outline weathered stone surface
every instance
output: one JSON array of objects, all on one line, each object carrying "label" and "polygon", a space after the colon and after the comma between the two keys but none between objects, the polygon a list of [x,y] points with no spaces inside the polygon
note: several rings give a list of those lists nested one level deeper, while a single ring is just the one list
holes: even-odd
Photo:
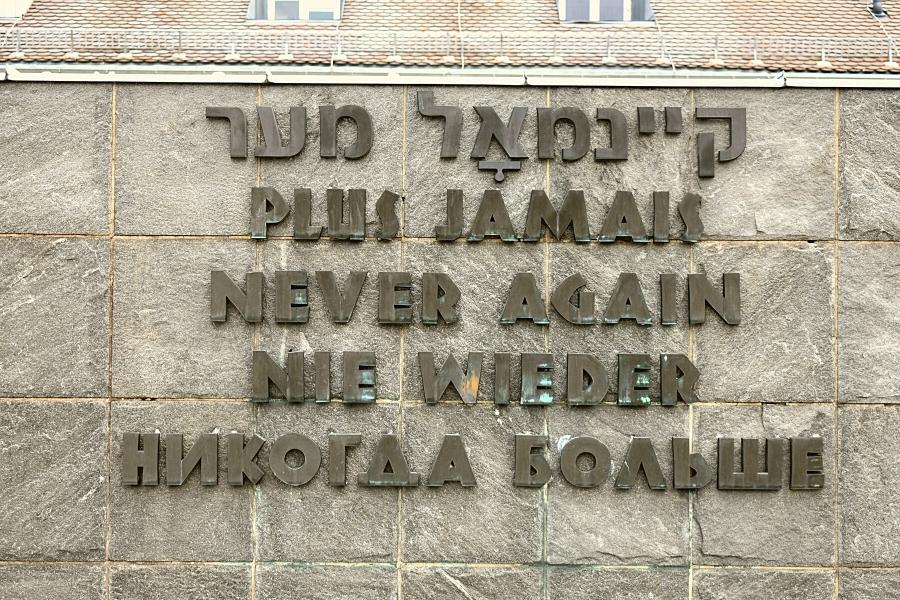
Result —
[{"label": "weathered stone surface", "polygon": [[789,490],[790,460],[789,442],[785,443],[783,488],[777,491],[728,491],[716,489],[715,481],[694,495],[694,564],[809,566],[833,564],[835,550],[834,513],[834,414],[832,405],[763,405],[756,406],[699,406],[694,409],[693,450],[702,454],[713,468],[718,464],[717,437],[760,438],[823,437],[824,445],[825,486],[821,490],[799,491]]},{"label": "weathered stone surface", "polygon": [[693,596],[691,600],[833,600],[835,596],[835,577],[831,571],[768,571],[755,569],[717,568],[715,569],[695,569],[693,579]]},{"label": "weathered stone surface", "polygon": [[301,597],[305,600],[389,600],[397,595],[397,574],[393,567],[314,566],[262,564],[257,568],[256,579],[256,597],[262,600],[293,600]]},{"label": "weathered stone surface", "polygon": [[403,570],[403,597],[407,600],[470,600],[474,598],[489,598],[493,600],[537,600],[542,598],[542,572],[535,568],[475,568],[453,567],[443,568],[420,567]]},{"label": "weathered stone surface", "polygon": [[212,396],[232,398],[248,396],[250,391],[251,353],[254,325],[244,321],[234,307],[229,307],[227,323],[213,323],[210,318],[210,270],[225,270],[243,289],[245,272],[256,270],[254,244],[242,241],[118,239],[116,243],[115,280],[115,301],[113,337],[113,392],[115,396],[146,397]]},{"label": "weathered stone surface", "polygon": [[840,440],[840,481],[838,499],[840,510],[840,559],[842,564],[900,565],[900,521],[897,517],[900,506],[900,468],[897,461],[898,441],[894,433],[900,425],[900,414],[892,407],[841,407],[839,414]]},{"label": "weathered stone surface", "polygon": [[184,565],[165,564],[161,565],[113,566],[110,571],[110,600],[131,600],[138,598],[145,600],[202,600],[212,598],[223,600],[245,600],[250,597],[251,575],[249,565]]},{"label": "weathered stone surface", "polygon": [[[325,226],[327,234],[326,189],[335,188],[347,190],[355,188],[367,190],[366,215],[366,237],[376,237],[381,226],[375,211],[376,201],[385,189],[402,196],[403,92],[402,86],[282,86],[262,88],[260,104],[274,108],[284,141],[288,140],[290,106],[305,106],[307,115],[306,145],[299,155],[291,158],[260,158],[260,185],[274,187],[293,206],[293,188],[308,188],[312,190],[312,223]],[[319,106],[329,104],[337,107],[356,104],[365,108],[371,117],[374,128],[372,149],[364,158],[352,160],[343,157],[344,149],[356,141],[356,131],[350,120],[340,120],[338,128],[338,157],[323,159],[320,155],[320,139]],[[282,224],[268,228],[270,235],[292,235],[293,215],[292,211]],[[402,214],[402,202],[398,201],[395,207],[398,217]]]},{"label": "weathered stone surface", "polygon": [[433,406],[421,405],[403,407],[403,448],[412,466],[423,478],[427,477],[441,444],[443,435],[456,433],[462,435],[477,483],[476,487],[463,487],[457,483],[448,483],[441,487],[420,487],[404,490],[402,494],[402,540],[401,557],[405,562],[530,563],[541,560],[543,535],[543,505],[541,489],[513,487],[512,481],[514,470],[514,434],[539,434],[544,431],[543,410],[516,406],[494,408],[488,405],[466,406],[459,403]]},{"label": "weathered stone surface", "polygon": [[[531,189],[545,189],[545,161],[537,159],[536,107],[547,106],[546,90],[537,88],[449,87],[431,88],[410,87],[407,93],[406,115],[408,126],[406,181],[407,196],[405,220],[405,235],[413,237],[435,237],[434,226],[445,221],[446,213],[446,189],[461,189],[464,196],[464,233],[468,231],[486,189],[497,189],[501,191],[514,227],[519,234],[523,226]],[[519,137],[520,145],[529,158],[522,160],[520,171],[506,171],[506,180],[499,184],[494,181],[494,171],[478,170],[478,160],[469,158],[482,121],[473,106],[489,106],[494,108],[499,118],[506,124],[514,107],[521,106],[529,109]],[[458,157],[454,159],[440,159],[443,119],[420,116],[416,107],[416,93],[423,90],[433,90],[435,104],[457,106],[462,110],[463,122]],[[507,156],[498,143],[492,142],[486,160],[508,160]],[[554,199],[557,205],[562,199]]]},{"label": "weathered stone surface", "polygon": [[[292,487],[276,479],[268,466],[263,467],[267,474],[258,487],[256,505],[258,559],[264,560],[299,562],[330,561],[385,562],[396,559],[398,492],[395,488],[370,488],[357,486],[357,474],[365,472],[381,434],[398,432],[398,404],[381,404],[365,406],[351,406],[333,402],[328,405],[293,405],[281,403],[258,407],[258,434],[271,442],[284,433],[300,432],[314,441],[322,453],[322,465],[312,481],[302,486]],[[329,433],[362,434],[362,445],[347,450],[346,487],[333,487],[328,484],[328,437]],[[269,444],[260,453],[260,464],[268,465]]]},{"label": "weathered stone surface", "polygon": [[[286,365],[288,351],[306,351],[306,397],[314,397],[314,373],[312,353],[318,351],[331,351],[331,382],[332,398],[343,398],[342,351],[373,351],[376,355],[377,398],[382,399],[398,399],[400,395],[400,357],[397,350],[400,346],[401,326],[378,325],[379,272],[402,271],[400,243],[387,244],[368,241],[359,243],[337,242],[315,243],[271,240],[262,247],[262,264],[267,280],[264,320],[261,329],[259,349],[269,352],[279,364]],[[304,270],[308,273],[309,319],[307,324],[275,323],[275,271]],[[345,283],[351,271],[367,271],[367,276],[351,319],[346,325],[333,322],[315,273],[320,270],[333,271],[340,290],[345,290]]]},{"label": "weathered stone surface", "polygon": [[105,395],[107,391],[108,271],[108,242],[100,239],[26,238],[5,238],[0,241],[0,327],[4,333],[0,346],[0,396],[56,396],[79,397]]},{"label": "weathered stone surface", "polygon": [[[611,406],[581,409],[562,407],[550,410],[550,448],[553,479],[549,489],[548,526],[548,560],[552,563],[683,565],[688,563],[688,498],[686,493],[672,489],[672,465],[671,436],[688,436],[688,410],[683,406],[627,409]],[[611,461],[609,478],[596,488],[579,489],[564,481],[559,470],[559,452],[570,438],[582,435],[595,437],[609,448]],[[642,474],[632,490],[615,490],[614,483],[632,436],[649,437],[652,441],[669,489],[662,491],[650,489]]]},{"label": "weathered stone surface", "polygon": [[[188,401],[117,401],[112,404],[111,423],[111,480],[109,553],[111,560],[149,561],[246,561],[251,559],[251,507],[253,492],[252,486],[234,487],[225,484],[227,468],[225,434],[232,431],[249,432],[253,424],[251,404],[239,402]],[[183,433],[185,453],[196,442],[201,433],[219,432],[219,486],[201,486],[198,466],[182,486],[166,486],[166,468],[165,433]],[[159,472],[160,486],[123,486],[121,479],[123,432],[150,433],[160,431]]]},{"label": "weathered stone surface", "polygon": [[105,512],[106,494],[106,408],[102,402],[9,400],[0,402],[0,486],[4,490],[0,500],[0,558],[6,560],[103,560],[106,526]]},{"label": "weathered stone surface", "polygon": [[[550,167],[553,202],[558,208],[567,190],[584,190],[592,234],[598,234],[617,191],[621,190],[633,193],[645,227],[652,237],[653,223],[652,191],[670,191],[670,233],[676,240],[683,230],[683,223],[678,215],[677,206],[687,191],[695,191],[697,178],[695,162],[691,154],[690,118],[691,92],[683,89],[630,89],[593,87],[589,88],[560,88],[551,90],[551,103],[553,107],[573,106],[583,110],[592,124],[591,151],[578,161],[565,162],[558,156]],[[623,161],[595,161],[592,149],[610,147],[608,123],[595,121],[597,107],[615,108],[626,116],[629,148],[628,159]],[[665,134],[665,106],[681,106],[686,131],[680,135]],[[658,133],[651,135],[638,135],[637,107],[654,107]],[[566,123],[559,123],[559,148],[567,147],[572,141],[572,127]],[[706,222],[709,207],[704,203],[701,214]]]},{"label": "weathered stone surface", "polygon": [[549,597],[559,600],[592,600],[600,598],[614,598],[618,600],[677,600],[688,597],[689,575],[687,568],[681,569],[636,568],[623,569],[561,568],[557,567],[550,570],[548,579]]},{"label": "weathered stone surface", "polygon": [[[503,245],[491,242],[446,244],[435,242],[411,242],[404,246],[404,270],[413,273],[414,325],[405,331],[404,348],[405,365],[404,399],[420,402],[424,399],[418,352],[433,352],[438,370],[451,352],[464,370],[469,352],[484,352],[479,395],[479,401],[493,402],[495,379],[494,352],[513,352],[510,385],[511,401],[518,401],[521,389],[521,366],[517,352],[545,352],[546,327],[523,320],[515,324],[501,324],[500,320],[515,273],[528,272],[533,274],[541,294],[545,299],[545,248],[541,245]],[[454,324],[422,325],[421,275],[427,272],[447,273],[460,290],[461,298],[457,306],[458,321]],[[459,395],[451,386],[443,400],[459,399]]]},{"label": "weathered stone surface", "polygon": [[700,397],[706,401],[737,402],[745,401],[768,402],[829,401],[834,398],[834,334],[833,249],[814,244],[733,244],[703,243],[694,250],[692,271],[707,273],[711,281],[721,290],[723,273],[738,272],[741,277],[741,324],[736,326],[729,325],[707,307],[707,321],[695,328],[694,345],[695,363],[703,375],[698,385]]},{"label": "weathered stone surface", "polygon": [[895,597],[900,581],[900,572],[893,570],[867,569],[841,569],[840,574],[840,599],[845,600],[890,600]]},{"label": "weathered stone surface", "polygon": [[[596,355],[608,370],[610,385],[610,398],[614,400],[617,394],[619,353],[649,353],[655,366],[651,372],[653,397],[659,399],[658,356],[662,353],[689,354],[687,320],[686,274],[688,270],[688,248],[682,244],[672,243],[667,245],[631,244],[592,244],[588,246],[569,244],[552,244],[550,248],[551,292],[565,279],[575,273],[581,274],[587,282],[586,290],[595,294],[595,316],[597,323],[593,325],[572,325],[551,309],[550,346],[556,360],[556,385],[561,400],[565,395],[566,353],[587,353]],[[639,325],[633,320],[624,320],[614,325],[603,324],[603,314],[615,288],[619,275],[624,272],[637,273],[646,303],[653,317],[653,325]],[[677,275],[678,325],[660,325],[660,273],[672,273]],[[701,382],[706,374],[701,371]]]},{"label": "weathered stone surface", "polygon": [[[704,89],[695,91],[695,105],[704,108],[747,108],[747,147],[742,155],[733,161],[715,164],[715,178],[700,180],[696,178],[696,143],[692,144],[690,159],[694,166],[692,187],[698,187],[704,202],[702,212],[707,237],[723,239],[804,239],[817,240],[834,238],[835,175],[835,94],[834,90],[792,89]],[[696,121],[691,117],[693,138],[700,132],[714,132],[717,151],[726,148],[729,139],[726,122],[722,120]]]},{"label": "weathered stone surface", "polygon": [[900,301],[900,292],[895,284],[896,277],[900,275],[900,249],[891,244],[842,244],[840,251],[839,324],[839,378],[840,400],[846,402],[900,402],[900,354],[896,351],[898,333],[900,329],[900,312],[897,308]]},{"label": "weathered stone surface", "polygon": [[900,101],[892,90],[847,89],[840,92],[840,235],[842,239],[898,239],[900,232],[900,177],[893,166],[896,161],[895,151],[900,140],[900,112]]},{"label": "weathered stone surface", "polygon": [[[117,232],[127,234],[247,234],[249,221],[250,187],[256,184],[257,165],[253,155],[256,126],[256,86],[119,84],[117,88],[117,125],[115,187]],[[229,125],[227,119],[206,119],[205,109],[210,106],[243,108],[248,120],[248,158],[231,158],[229,150]]]},{"label": "weathered stone surface", "polygon": [[20,600],[25,598],[32,600],[100,600],[104,598],[104,573],[101,565],[70,564],[31,564],[10,564],[0,565],[0,600]]},{"label": "weathered stone surface", "polygon": [[108,231],[108,212],[112,90],[110,84],[24,83],[5,83],[0,91],[0,107],[5,117],[0,127],[0,143],[5,150],[0,158],[0,229],[4,232],[51,233],[100,233]]}]

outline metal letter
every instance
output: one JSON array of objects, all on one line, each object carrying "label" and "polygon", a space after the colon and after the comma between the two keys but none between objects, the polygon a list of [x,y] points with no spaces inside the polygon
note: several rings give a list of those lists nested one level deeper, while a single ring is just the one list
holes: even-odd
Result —
[{"label": "metal letter", "polygon": [[569,405],[595,405],[603,402],[609,389],[609,380],[607,372],[604,366],[595,356],[588,354],[568,353],[567,358],[567,397]]},{"label": "metal letter", "polygon": [[328,438],[329,442],[329,462],[328,466],[329,484],[335,487],[342,487],[346,485],[346,449],[350,447],[356,447],[360,445],[362,439],[360,434],[329,434]]},{"label": "metal letter", "polygon": [[462,113],[460,108],[455,106],[438,106],[434,105],[433,91],[417,91],[417,105],[418,111],[422,116],[443,118],[444,124],[440,158],[456,158],[458,154],[462,124]]},{"label": "metal letter", "polygon": [[594,323],[595,297],[592,292],[584,291],[578,291],[586,286],[587,282],[580,273],[576,273],[563,280],[551,295],[551,305],[568,322],[579,325],[589,325]]},{"label": "metal letter", "polygon": [[318,285],[325,299],[326,306],[334,323],[348,323],[353,313],[367,275],[366,271],[351,271],[344,286],[347,294],[341,293],[336,283],[333,271],[316,271]]},{"label": "metal letter", "polygon": [[336,108],[332,105],[323,105],[319,107],[320,121],[320,156],[328,158],[333,158],[337,156],[337,133],[338,121],[343,118],[347,118],[353,121],[356,127],[357,137],[355,143],[344,149],[344,159],[358,159],[366,156],[372,147],[374,131],[371,116],[364,108],[354,105],[346,105]]},{"label": "metal letter", "polygon": [[730,146],[718,152],[718,162],[726,162],[738,158],[746,148],[747,135],[746,116],[746,108],[703,108],[697,107],[695,111],[695,118],[699,120],[712,119],[727,119],[729,123]]},{"label": "metal letter", "polygon": [[218,435],[214,433],[201,434],[201,435],[188,452],[186,456],[183,456],[183,434],[169,434],[165,435],[166,457],[166,482],[168,486],[181,486],[193,470],[200,464],[200,481],[202,485],[216,485],[218,481]]},{"label": "metal letter", "polygon": [[653,225],[653,241],[657,243],[665,243],[669,242],[669,192],[653,191],[654,216]]},{"label": "metal letter", "polygon": [[376,395],[376,360],[374,352],[354,352],[344,351],[343,356],[343,403],[370,403],[375,401]]},{"label": "metal letter", "polygon": [[538,159],[554,159],[555,126],[558,121],[563,120],[570,122],[574,129],[574,138],[572,146],[562,150],[561,154],[563,161],[573,161],[578,160],[585,156],[590,148],[590,138],[591,126],[588,118],[582,110],[574,107],[563,107],[559,108],[537,108],[538,134]]},{"label": "metal letter", "polygon": [[302,106],[290,106],[290,121],[289,142],[287,146],[283,145],[281,136],[274,111],[271,107],[258,106],[257,109],[263,143],[257,145],[255,153],[256,157],[291,157],[300,153],[305,146],[306,132],[306,109]]},{"label": "metal letter", "polygon": [[703,132],[697,134],[697,149],[698,171],[698,176],[702,178],[709,178],[714,177],[715,172],[714,151],[714,133]]},{"label": "metal letter", "polygon": [[494,179],[497,183],[504,181],[506,176],[505,171],[517,171],[521,169],[521,161],[505,160],[494,161],[480,160],[478,163],[478,170],[494,171]]},{"label": "metal letter", "polygon": [[692,193],[687,193],[679,204],[678,209],[680,215],[685,225],[685,230],[681,237],[682,241],[693,243],[699,242],[702,237],[704,230],[704,226],[700,215],[701,199],[699,195]]},{"label": "metal letter", "polygon": [[643,437],[632,437],[626,452],[626,456],[615,481],[615,487],[619,489],[631,489],[635,484],[642,469],[649,487],[654,490],[665,490],[667,486],[654,449],[650,439]]},{"label": "metal letter", "polygon": [[677,324],[678,317],[676,291],[676,274],[665,273],[660,275],[660,287],[661,325],[673,325]]},{"label": "metal letter", "polygon": [[740,273],[723,273],[723,291],[720,295],[704,273],[698,274],[688,274],[689,324],[703,324],[706,319],[706,306],[708,305],[727,323],[731,325],[739,325],[741,320],[740,299]]},{"label": "metal letter", "polygon": [[595,160],[599,161],[610,160],[626,160],[628,157],[628,146],[627,125],[625,116],[620,111],[610,108],[596,108],[596,117],[597,121],[608,121],[610,130],[610,147],[606,148],[595,148],[594,153]]},{"label": "metal letter", "polygon": [[253,351],[251,401],[259,403],[270,401],[270,383],[275,386],[288,402],[304,402],[304,352],[288,352],[288,367],[287,371],[279,366],[266,351]]},{"label": "metal letter", "polygon": [[235,107],[206,107],[205,113],[207,118],[224,118],[229,120],[230,128],[230,156],[233,158],[246,158],[248,153],[247,148],[247,122],[246,117],[242,109]]},{"label": "metal letter", "polygon": [[306,323],[309,317],[308,276],[306,271],[275,271],[275,320],[279,323]]},{"label": "metal letter", "polygon": [[650,134],[654,133],[656,129],[655,112],[654,107],[637,107],[638,129],[640,134]]},{"label": "metal letter", "polygon": [[348,190],[349,216],[349,221],[344,222],[344,189],[328,189],[326,193],[328,222],[328,235],[334,239],[348,239],[354,241],[364,240],[366,223],[366,189],[352,189]]},{"label": "metal letter", "polygon": [[211,275],[210,311],[212,322],[225,322],[227,318],[227,306],[229,302],[236,308],[246,322],[262,322],[262,315],[264,276],[262,272],[248,272],[245,276],[246,293],[239,288],[226,272],[213,270]]},{"label": "metal letter", "polygon": [[713,477],[713,473],[704,457],[698,453],[691,453],[689,439],[680,437],[672,437],[674,484],[674,489],[700,489],[709,484]]},{"label": "metal letter", "polygon": [[273,187],[251,187],[250,226],[251,239],[267,239],[267,225],[278,223],[286,217],[289,211],[289,207],[281,195]]},{"label": "metal letter", "polygon": [[[299,486],[308,483],[317,473],[321,464],[321,452],[314,442],[304,435],[293,433],[287,433],[276,439],[270,450],[269,463],[273,473],[277,478],[288,485]],[[303,460],[298,467],[291,467],[287,462],[287,454],[293,451],[300,452],[303,456]]]},{"label": "metal letter", "polygon": [[358,475],[358,484],[362,486],[383,487],[410,487],[419,486],[420,474],[410,471],[407,461],[401,450],[398,435],[389,434],[381,437],[377,445],[367,471]]},{"label": "metal letter", "polygon": [[442,273],[423,273],[422,278],[422,323],[429,325],[437,325],[439,317],[447,324],[457,323],[458,317],[456,306],[461,297],[461,293],[448,274]]},{"label": "metal letter", "polygon": [[331,356],[330,352],[320,352],[314,352],[315,384],[315,401],[318,403],[326,403],[330,402],[331,388],[331,379],[330,360]]},{"label": "metal letter", "polygon": [[603,316],[603,322],[607,324],[615,324],[624,319],[632,319],[641,325],[649,325],[653,322],[651,313],[644,298],[637,275],[633,273],[620,273],[616,284]]},{"label": "metal letter", "polygon": [[651,386],[651,380],[649,372],[651,367],[649,354],[618,354],[618,360],[619,372],[617,404],[627,406],[648,406],[652,399],[648,391]]},{"label": "metal letter", "polygon": [[811,438],[791,438],[791,467],[790,490],[815,490],[824,488],[824,481],[823,440],[820,436]]},{"label": "metal letter", "polygon": [[682,107],[665,107],[666,133],[673,134],[681,133],[683,129],[683,124]]},{"label": "metal letter", "polygon": [[495,380],[494,393],[494,403],[497,405],[507,405],[510,401],[511,356],[511,353],[499,352],[494,352],[494,376]]},{"label": "metal letter", "polygon": [[380,196],[376,204],[376,212],[382,225],[378,234],[378,240],[389,240],[396,237],[399,231],[400,225],[398,217],[395,208],[395,204],[401,197],[393,192],[385,190]]},{"label": "metal letter", "polygon": [[467,367],[464,373],[453,355],[449,354],[444,364],[438,373],[435,373],[434,356],[432,352],[419,352],[418,356],[423,386],[424,395],[426,403],[433,404],[439,401],[451,384],[456,390],[465,404],[474,405],[477,401],[483,357],[481,352],[469,352],[467,359]]},{"label": "metal letter", "polygon": [[543,405],[552,404],[554,399],[553,389],[552,372],[554,366],[552,354],[540,353],[522,353],[521,358],[522,379],[520,403],[524,405]]},{"label": "metal letter", "polygon": [[264,472],[254,460],[266,441],[259,436],[254,434],[245,446],[244,437],[242,433],[229,433],[227,437],[227,484],[234,486],[244,486],[244,476],[253,484],[257,484],[264,476]]},{"label": "metal letter", "polygon": [[444,241],[452,241],[461,237],[463,232],[463,194],[462,190],[456,189],[447,189],[446,211],[447,215],[446,224],[435,226],[435,236],[437,240]]},{"label": "metal letter", "polygon": [[632,242],[649,242],[644,225],[631,192],[623,191],[617,191],[613,202],[603,223],[599,237],[600,242],[614,242],[619,238],[630,238]]},{"label": "metal letter", "polygon": [[[517,487],[525,487],[540,488],[549,482],[551,474],[549,465],[543,452],[549,439],[545,436],[515,434],[515,463],[513,484]],[[539,453],[534,453],[533,450],[539,450]]]},{"label": "metal letter", "polygon": [[559,212],[554,208],[547,195],[543,190],[532,190],[529,202],[523,241],[537,241],[541,240],[542,224],[546,225],[558,241],[570,226],[573,231],[574,237],[577,242],[589,242],[591,238],[585,202],[584,193],[580,190],[570,190],[566,195],[562,206]]},{"label": "metal letter", "polygon": [[700,376],[699,371],[684,354],[660,354],[660,390],[661,404],[674,406],[679,398],[687,404],[694,403],[697,399],[694,389]]},{"label": "metal letter", "polygon": [[470,157],[474,159],[486,159],[492,139],[496,139],[510,159],[523,159],[528,157],[522,149],[518,140],[524,121],[527,115],[527,107],[514,107],[506,124],[502,122],[493,108],[485,106],[475,106],[474,109],[482,120]]},{"label": "metal letter", "polygon": [[[146,485],[144,486],[158,485],[158,463],[159,433],[143,434],[125,432],[122,439],[122,459],[121,476],[122,484],[127,486]],[[143,440],[143,449],[138,448]]]},{"label": "metal letter", "polygon": [[467,241],[480,241],[486,237],[499,237],[505,241],[516,241],[516,235],[501,194],[499,190],[485,190],[477,213],[473,221]]},{"label": "metal letter", "polygon": [[471,487],[476,485],[476,479],[470,464],[461,435],[456,434],[444,435],[441,447],[425,484],[431,487],[441,487],[447,482],[458,482],[465,487]]},{"label": "metal letter", "polygon": [[379,289],[378,320],[379,324],[404,324],[412,322],[411,275],[407,272],[379,272]]},{"label": "metal letter", "polygon": [[549,325],[549,318],[534,276],[531,272],[515,273],[511,286],[510,292],[500,320],[500,323],[513,324],[520,319],[529,319],[536,324]]},{"label": "metal letter", "polygon": [[318,240],[322,234],[323,226],[313,226],[311,223],[311,216],[312,212],[311,203],[311,190],[308,188],[294,188],[294,216],[293,239],[298,240]]},{"label": "metal letter", "polygon": [[[608,448],[597,439],[589,436],[579,436],[571,439],[563,446],[560,455],[560,468],[563,476],[571,485],[582,488],[590,488],[597,487],[607,479],[610,469],[610,454]],[[578,458],[583,455],[587,455],[592,458],[594,466],[587,470],[582,470],[578,465]]]},{"label": "metal letter", "polygon": [[734,438],[718,438],[718,490],[756,490],[760,491],[777,490],[782,488],[784,440],[772,438],[766,439],[766,471],[761,471],[761,458],[759,444],[760,440],[755,438],[742,438],[741,442],[742,456],[742,471],[737,473],[735,465]]}]

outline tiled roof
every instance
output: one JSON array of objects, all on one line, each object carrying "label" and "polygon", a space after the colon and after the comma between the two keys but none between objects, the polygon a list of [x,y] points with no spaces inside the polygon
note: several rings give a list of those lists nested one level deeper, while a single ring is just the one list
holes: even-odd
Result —
[{"label": "tiled roof", "polygon": [[549,66],[614,66],[858,72],[900,72],[888,57],[895,36],[900,35],[900,18],[877,21],[869,12],[865,0],[652,0],[656,23],[559,23],[556,0],[346,0],[342,21],[296,23],[247,21],[248,0],[36,0],[15,27],[0,30],[0,60],[27,62],[63,62],[344,65]]}]

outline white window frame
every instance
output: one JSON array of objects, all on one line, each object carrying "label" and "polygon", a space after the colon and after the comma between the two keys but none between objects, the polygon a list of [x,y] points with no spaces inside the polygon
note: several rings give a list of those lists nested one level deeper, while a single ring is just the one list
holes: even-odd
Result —
[{"label": "white window frame", "polygon": [[[589,11],[589,20],[593,23],[626,24],[632,23],[643,24],[654,22],[652,20],[632,21],[632,7],[631,0],[621,0],[623,4],[623,17],[622,21],[600,21],[600,0],[590,0]],[[557,0],[559,16],[561,22],[567,22],[566,17],[567,0]]]},{"label": "white window frame", "polygon": [[[275,14],[275,8],[276,0],[265,0],[267,18],[261,18],[257,16],[252,20],[271,22],[289,23],[306,22],[312,21],[308,18],[309,12],[330,12],[333,17],[331,21],[325,20],[315,20],[314,22],[326,23],[339,21],[342,15],[341,14],[343,4],[341,0],[332,0],[328,2],[312,0],[277,0],[280,1],[290,1],[298,4],[298,19],[276,19]],[[248,15],[253,5],[252,0],[248,5]],[[328,6],[321,6],[328,3]]]}]

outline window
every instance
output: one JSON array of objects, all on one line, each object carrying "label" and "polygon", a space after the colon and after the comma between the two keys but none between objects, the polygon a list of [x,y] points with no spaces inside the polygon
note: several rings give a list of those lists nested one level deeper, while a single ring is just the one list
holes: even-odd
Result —
[{"label": "window", "polygon": [[246,17],[251,20],[292,21],[334,21],[340,19],[341,11],[343,4],[342,0],[250,0]]},{"label": "window", "polygon": [[590,21],[590,0],[568,0],[565,4],[566,15],[564,20],[572,22],[585,22]]},{"label": "window", "polygon": [[275,0],[274,5],[274,20],[300,20],[300,3],[296,0]]},{"label": "window", "polygon": [[561,22],[644,22],[654,20],[653,10],[649,0],[557,0]]}]

